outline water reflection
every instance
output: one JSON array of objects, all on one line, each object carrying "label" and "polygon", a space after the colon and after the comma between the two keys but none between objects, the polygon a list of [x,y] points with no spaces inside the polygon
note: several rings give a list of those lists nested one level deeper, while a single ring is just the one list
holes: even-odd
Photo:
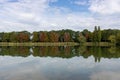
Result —
[{"label": "water reflection", "polygon": [[0,55],[7,56],[7,55],[10,56],[19,56],[26,57],[30,55],[30,48],[28,47],[17,47],[13,46],[15,47],[1,47],[0,50]]},{"label": "water reflection", "polygon": [[101,72],[95,73],[90,76],[91,80],[120,80],[120,72],[119,71],[115,72],[109,71],[103,71]]},{"label": "water reflection", "polygon": [[66,47],[34,47],[33,50],[33,56],[48,57],[46,56],[55,57],[70,58],[76,56],[77,56],[78,53],[75,53],[74,47],[68,47],[70,46]]},{"label": "water reflection", "polygon": [[95,61],[96,62],[100,62],[101,58],[110,58],[108,59],[115,58],[119,58],[120,56],[120,48],[118,47],[88,47],[84,46],[74,47],[66,46],[68,47],[61,46],[63,47],[56,47],[58,46],[54,47],[56,46],[52,47],[29,47],[22,46],[18,47],[0,47],[0,55],[3,56],[19,56],[26,57],[32,54],[35,57],[54,57],[67,58],[71,58],[77,56],[81,56],[87,59],[88,57],[93,56]]},{"label": "water reflection", "polygon": [[120,63],[120,48],[116,47],[91,47],[81,46],[79,47],[0,47],[0,80],[120,80],[120,64],[117,63]]}]

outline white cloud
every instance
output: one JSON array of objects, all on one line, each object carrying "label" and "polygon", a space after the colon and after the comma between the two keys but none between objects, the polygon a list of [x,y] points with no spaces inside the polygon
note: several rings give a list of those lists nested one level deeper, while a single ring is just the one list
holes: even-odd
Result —
[{"label": "white cloud", "polygon": [[[88,13],[81,12],[75,13],[77,12],[72,12],[70,8],[65,7],[61,7],[55,6],[53,7],[49,6],[49,3],[52,2],[57,2],[57,0],[35,0],[37,1],[31,0],[19,0],[16,2],[10,2],[7,0],[0,0],[0,32],[5,31],[19,31],[23,30],[32,31],[46,30],[50,30],[55,29],[55,30],[60,29],[69,29],[78,30],[82,30],[86,28],[90,30],[94,29],[93,27],[96,25],[100,25],[102,29],[107,28],[119,28],[120,30],[120,24],[119,26],[120,20],[120,15],[118,14],[116,16],[116,14],[104,16],[105,15],[99,15],[93,14],[96,13],[104,14],[119,13],[119,11],[117,7],[119,3],[118,4],[119,0],[103,0],[105,1],[95,0],[91,0],[89,9],[94,13]],[[105,5],[105,8],[101,8],[98,6],[102,5],[100,4]],[[113,6],[110,5],[111,4],[112,4],[113,1]],[[107,6],[109,8],[111,9],[107,9]],[[85,5],[85,2],[81,3],[83,4],[84,3]],[[110,4],[107,3],[109,1]],[[77,3],[81,4],[80,2]],[[104,9],[106,10],[101,10]],[[103,3],[104,1],[105,3]],[[107,11],[108,10],[110,11]]]},{"label": "white cloud", "polygon": [[91,10],[93,12],[103,14],[113,14],[120,13],[120,8],[119,10],[120,6],[120,0],[90,0],[90,5],[89,10]]},{"label": "white cloud", "polygon": [[[90,24],[89,20],[90,18],[83,17],[75,13],[68,13],[70,10],[66,8],[62,7],[51,7],[48,5],[49,1],[47,0],[39,0],[35,2],[32,1],[34,0],[20,0],[20,2],[13,3],[9,3],[3,4],[3,9],[0,14],[2,16],[0,20],[1,21],[0,25],[2,26],[1,29],[2,31],[6,31],[25,30],[31,31],[42,30],[60,29],[68,29],[66,28],[77,30],[79,28],[79,29],[83,28],[82,29]],[[63,12],[67,13],[68,14],[64,14],[61,12]],[[53,13],[52,15],[49,13]],[[52,1],[53,2],[57,0]],[[82,26],[80,27],[78,26]],[[86,23],[88,24],[85,24]]]},{"label": "white cloud", "polygon": [[[36,30],[34,29],[35,27],[38,28],[39,26],[40,21],[41,23],[43,13],[45,12],[46,8],[50,7],[48,6],[48,2],[50,1],[46,0],[39,0],[35,1],[31,0],[20,0],[19,2],[13,3],[10,2],[2,4],[1,3],[0,19],[0,21],[2,21],[2,23],[0,23],[0,25],[3,31],[8,31],[8,27],[10,31],[17,30],[31,30],[31,27],[33,27],[32,29]],[[15,27],[17,28],[14,28]]]},{"label": "white cloud", "polygon": [[7,2],[7,0],[0,0],[0,4],[1,3]]}]

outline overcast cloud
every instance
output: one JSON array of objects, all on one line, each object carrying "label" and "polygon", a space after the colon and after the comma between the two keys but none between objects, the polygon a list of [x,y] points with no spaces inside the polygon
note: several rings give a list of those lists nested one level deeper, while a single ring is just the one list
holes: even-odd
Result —
[{"label": "overcast cloud", "polygon": [[[114,29],[120,29],[120,0],[65,0],[69,2],[67,3],[69,4],[63,3],[63,6],[59,6],[59,1],[61,0],[0,0],[0,32],[7,31],[20,31],[24,30],[31,31],[50,30],[67,29],[80,30],[86,29],[93,30],[94,26],[97,25],[101,26],[102,29],[106,29],[110,28]],[[74,8],[70,8],[73,6],[77,6],[75,9],[84,8],[84,11],[80,10],[79,11],[75,11],[74,12]],[[54,4],[56,4],[55,6],[51,6]],[[65,5],[67,6],[64,6]]]}]

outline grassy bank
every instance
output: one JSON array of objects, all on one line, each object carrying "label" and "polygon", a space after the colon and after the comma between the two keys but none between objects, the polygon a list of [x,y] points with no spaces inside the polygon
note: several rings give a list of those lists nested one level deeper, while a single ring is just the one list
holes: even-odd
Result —
[{"label": "grassy bank", "polygon": [[[34,42],[36,43],[30,42],[19,43],[5,42],[0,42],[0,46],[76,46],[80,45],[79,43],[71,42],[53,42],[55,43],[49,42]],[[87,46],[114,46],[114,44],[106,42],[95,43],[91,42],[87,42],[84,44],[81,45]]]},{"label": "grassy bank", "polygon": [[83,45],[90,46],[115,46],[115,44],[107,42],[94,43],[92,42],[87,42]]},{"label": "grassy bank", "polygon": [[30,42],[20,43],[13,43],[9,42],[11,43],[7,42],[2,42],[1,41],[0,46],[76,46],[80,44],[73,42],[56,42],[52,43],[48,42],[38,42],[34,43]]}]

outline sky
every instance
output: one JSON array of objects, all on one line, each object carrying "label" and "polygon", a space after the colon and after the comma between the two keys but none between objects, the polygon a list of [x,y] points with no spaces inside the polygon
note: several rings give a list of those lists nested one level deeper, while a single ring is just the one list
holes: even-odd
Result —
[{"label": "sky", "polygon": [[101,26],[101,29],[120,29],[120,0],[0,0],[0,32],[22,31],[24,30],[32,32],[35,31],[48,30],[46,31],[52,30],[71,29],[77,31],[81,31],[85,29],[87,29],[93,32],[94,26]]}]

